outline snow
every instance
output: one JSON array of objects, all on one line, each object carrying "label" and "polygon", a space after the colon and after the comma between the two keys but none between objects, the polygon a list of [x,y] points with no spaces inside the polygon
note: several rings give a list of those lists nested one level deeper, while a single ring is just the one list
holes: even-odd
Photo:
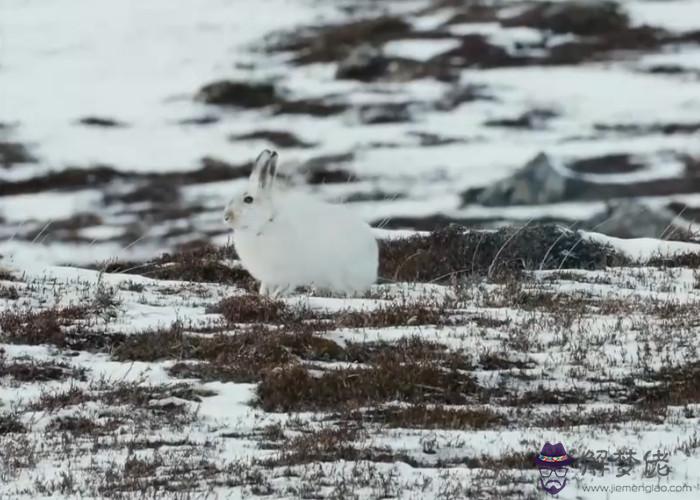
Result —
[{"label": "snow", "polygon": [[[191,96],[203,83],[223,78],[249,77],[250,73],[236,67],[256,63],[256,56],[243,48],[259,42],[262,35],[276,29],[319,18],[333,11],[334,7],[287,0],[235,0],[185,0],[176,4],[167,0],[110,2],[97,4],[88,0],[8,0],[3,3],[3,15],[0,24],[3,40],[3,77],[0,81],[0,94],[3,100],[3,120],[20,123],[19,138],[37,144],[36,151],[46,164],[56,166],[67,164],[84,165],[94,162],[108,162],[124,167],[143,169],[186,168],[208,154],[227,156],[233,152],[212,130],[181,126],[175,121],[207,113],[207,107],[192,101]],[[106,130],[93,130],[74,123],[83,116],[103,116],[126,122],[130,127]],[[233,119],[246,119],[247,113],[228,113]],[[51,92],[46,92],[46,83],[51,81]]]},{"label": "snow", "polygon": [[697,30],[699,25],[698,20],[700,18],[700,3],[695,0],[673,0],[669,1],[649,0],[640,1],[637,0],[625,2],[625,6],[634,24],[639,25],[644,25],[659,26],[669,30],[679,32]]},{"label": "snow", "polygon": [[441,39],[430,40],[418,39],[413,40],[409,39],[390,41],[383,48],[385,53],[390,56],[407,58],[424,61],[460,46],[459,40]]},{"label": "snow", "polygon": [[654,257],[671,257],[686,254],[700,253],[700,244],[674,241],[668,241],[651,238],[635,238],[627,239],[617,238],[593,232],[585,232],[585,237],[593,241],[609,244],[615,248],[621,251],[632,259],[643,262]]}]

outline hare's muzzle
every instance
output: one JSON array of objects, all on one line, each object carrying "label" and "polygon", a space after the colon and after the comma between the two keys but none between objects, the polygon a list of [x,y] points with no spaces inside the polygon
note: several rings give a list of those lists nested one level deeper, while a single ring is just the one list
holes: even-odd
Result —
[{"label": "hare's muzzle", "polygon": [[227,223],[229,223],[233,221],[234,219],[234,214],[232,210],[226,210],[224,213],[224,221]]}]

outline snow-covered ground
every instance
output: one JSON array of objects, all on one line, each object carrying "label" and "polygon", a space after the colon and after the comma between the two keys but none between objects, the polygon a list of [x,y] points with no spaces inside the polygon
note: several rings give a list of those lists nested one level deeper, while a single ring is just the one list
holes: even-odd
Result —
[{"label": "snow-covered ground", "polygon": [[[640,498],[631,485],[651,492],[649,498],[669,498],[669,488],[680,488],[673,498],[696,499],[700,485],[698,372],[700,272],[684,267],[614,267],[601,270],[548,270],[495,281],[470,281],[455,286],[421,283],[377,285],[369,299],[333,299],[300,295],[277,304],[247,295],[239,286],[153,279],[144,276],[30,264],[16,268],[0,282],[1,387],[1,493],[12,498],[113,496],[132,499],[144,494],[166,497],[255,498],[544,498],[532,459],[546,441],[561,442],[578,461],[568,472],[568,483],[558,498],[610,498],[610,488],[619,488],[616,498]],[[622,242],[589,235],[637,256],[683,255],[700,250],[680,243]],[[639,460],[627,467],[622,450]],[[662,454],[656,462],[646,452]]]}]

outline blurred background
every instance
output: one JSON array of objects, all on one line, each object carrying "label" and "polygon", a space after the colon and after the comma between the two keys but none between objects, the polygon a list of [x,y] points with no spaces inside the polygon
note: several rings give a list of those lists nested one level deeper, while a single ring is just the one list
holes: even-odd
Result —
[{"label": "blurred background", "polygon": [[108,259],[142,261],[189,244],[224,243],[231,237],[220,216],[226,201],[243,186],[254,157],[265,147],[280,152],[280,172],[293,186],[327,199],[345,202],[376,227],[430,230],[456,222],[476,229],[553,221],[618,236],[697,240],[700,217],[700,0],[561,1],[375,0],[121,0],[113,3],[88,0],[3,0],[0,16],[0,255],[9,260],[84,265]]}]

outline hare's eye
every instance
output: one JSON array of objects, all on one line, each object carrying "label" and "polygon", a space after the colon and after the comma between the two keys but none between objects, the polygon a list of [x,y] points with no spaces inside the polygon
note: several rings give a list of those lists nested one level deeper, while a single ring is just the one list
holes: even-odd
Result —
[{"label": "hare's eye", "polygon": [[249,204],[253,202],[253,197],[249,195],[247,196],[245,196],[243,200],[245,203]]}]

